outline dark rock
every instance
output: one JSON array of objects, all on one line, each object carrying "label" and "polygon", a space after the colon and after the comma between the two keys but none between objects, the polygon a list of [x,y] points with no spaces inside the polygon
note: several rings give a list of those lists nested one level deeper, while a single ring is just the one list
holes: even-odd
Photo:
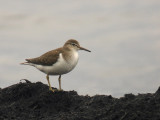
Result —
[{"label": "dark rock", "polygon": [[156,93],[152,94],[148,93],[149,94],[138,94],[140,95],[127,94],[123,97],[118,99],[111,96],[101,95],[96,95],[92,97],[88,96],[82,96],[78,95],[76,91],[60,91],[52,92],[48,90],[48,86],[41,83],[42,82],[32,83],[26,79],[26,83],[22,83],[22,82],[0,90],[0,120],[12,120],[10,119],[17,120],[53,120],[51,119],[58,120],[160,120],[160,87]]}]

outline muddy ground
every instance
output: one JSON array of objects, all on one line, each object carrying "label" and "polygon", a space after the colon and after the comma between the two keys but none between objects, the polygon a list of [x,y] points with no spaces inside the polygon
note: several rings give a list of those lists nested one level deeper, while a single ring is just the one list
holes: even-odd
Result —
[{"label": "muddy ground", "polygon": [[113,98],[112,96],[102,95],[97,95],[92,97],[88,96],[84,96],[78,95],[76,91],[68,91],[52,92],[48,90],[48,86],[40,82],[32,83],[28,81],[24,83],[19,83],[3,89],[0,89],[0,120],[58,120],[160,120],[160,88],[154,93],[138,94],[140,95],[127,94],[123,97],[119,98]]}]

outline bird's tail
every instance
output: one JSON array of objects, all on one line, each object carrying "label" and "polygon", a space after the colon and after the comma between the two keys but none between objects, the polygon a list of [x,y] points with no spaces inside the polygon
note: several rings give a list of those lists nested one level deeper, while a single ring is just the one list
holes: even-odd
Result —
[{"label": "bird's tail", "polygon": [[19,63],[22,65],[26,65],[35,66],[35,64],[28,62]]},{"label": "bird's tail", "polygon": [[19,64],[23,65],[30,65],[30,63],[26,62],[24,62]]}]

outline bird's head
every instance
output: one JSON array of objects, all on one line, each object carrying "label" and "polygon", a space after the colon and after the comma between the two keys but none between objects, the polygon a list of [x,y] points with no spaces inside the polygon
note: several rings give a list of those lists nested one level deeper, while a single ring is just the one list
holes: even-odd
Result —
[{"label": "bird's head", "polygon": [[68,47],[69,49],[73,49],[77,51],[80,50],[84,50],[90,52],[91,52],[91,51],[85,48],[81,47],[78,41],[73,39],[71,39],[67,41],[64,45],[64,47]]}]

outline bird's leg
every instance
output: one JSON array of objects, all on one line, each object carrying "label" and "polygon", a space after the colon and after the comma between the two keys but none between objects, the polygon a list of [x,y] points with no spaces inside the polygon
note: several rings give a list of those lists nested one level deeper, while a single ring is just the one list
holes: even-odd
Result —
[{"label": "bird's leg", "polygon": [[49,76],[48,73],[46,77],[48,82],[49,87],[49,91],[50,89],[53,93],[54,91],[51,87],[51,85],[49,80]]},{"label": "bird's leg", "polygon": [[60,74],[58,79],[59,83],[59,91],[63,91],[61,88],[61,76]]}]

